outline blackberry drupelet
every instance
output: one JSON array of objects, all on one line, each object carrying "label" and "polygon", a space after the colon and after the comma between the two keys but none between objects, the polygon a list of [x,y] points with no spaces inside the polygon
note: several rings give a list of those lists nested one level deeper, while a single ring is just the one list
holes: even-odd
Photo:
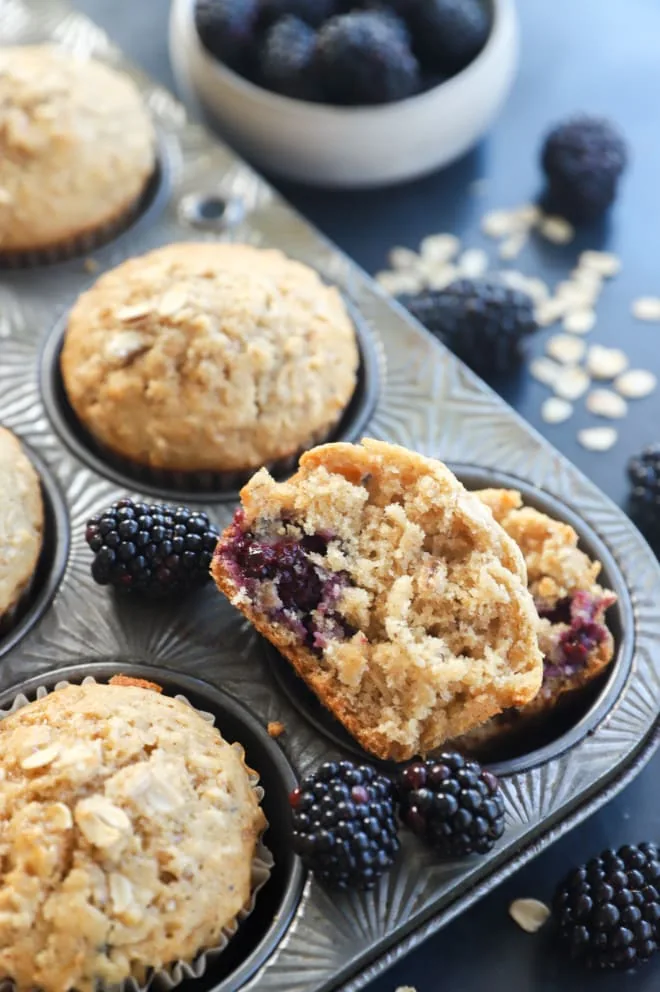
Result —
[{"label": "blackberry drupelet", "polygon": [[219,532],[205,513],[185,507],[157,504],[149,505],[124,498],[88,521],[84,537],[94,554],[91,570],[93,579],[100,585],[111,585],[123,590],[155,598],[182,593],[202,585],[209,579],[209,569]]},{"label": "blackberry drupelet", "polygon": [[484,854],[491,850],[504,831],[504,805],[498,781],[490,772],[484,771],[478,763],[464,758],[458,752],[441,753],[437,758],[413,763],[400,774],[398,785],[399,813],[403,823],[424,840],[443,858],[459,858],[473,853]]},{"label": "blackberry drupelet", "polygon": [[627,970],[647,960],[657,951],[660,922],[660,855],[655,844],[625,845],[617,851],[609,850],[570,872],[556,890],[553,903],[553,913],[560,942],[569,949],[571,956],[590,968]]},{"label": "blackberry drupelet", "polygon": [[196,0],[194,16],[197,32],[202,43],[209,53],[220,60],[226,65],[240,72],[244,71],[253,44],[258,12],[258,0]]},{"label": "blackberry drupelet", "polygon": [[660,443],[656,443],[645,448],[638,454],[632,457],[628,463],[628,476],[631,483],[630,500],[630,507],[632,514],[642,530],[649,536],[660,538]]},{"label": "blackberry drupelet", "polygon": [[357,11],[330,19],[318,32],[317,55],[319,77],[324,97],[329,103],[361,105],[386,103],[406,98],[421,89],[419,66],[409,47],[403,27],[396,22],[392,14],[384,15],[376,11]]},{"label": "blackberry drupelet", "polygon": [[274,91],[295,98],[305,100],[312,100],[319,96],[315,70],[316,33],[307,23],[293,16],[286,16],[274,24],[266,33],[260,55],[260,74],[265,86]]},{"label": "blackberry drupelet", "polygon": [[464,69],[480,52],[488,39],[491,23],[486,4],[479,0],[425,0],[409,5],[409,20],[412,30],[414,51],[425,69],[450,76]]},{"label": "blackberry drupelet", "polygon": [[533,302],[528,295],[488,279],[460,279],[441,291],[425,291],[402,300],[410,312],[452,351],[474,370],[487,378],[495,374],[505,372],[521,361],[524,340],[537,330]]},{"label": "blackberry drupelet", "polygon": [[547,199],[548,207],[576,222],[595,220],[603,214],[615,200],[619,179],[627,164],[627,152],[625,142],[612,123],[604,119],[580,116],[558,126],[549,133],[544,142],[541,159],[548,183]]},{"label": "blackberry drupelet", "polygon": [[370,889],[392,865],[399,848],[394,809],[393,788],[389,779],[368,766],[358,766],[349,761],[325,763],[314,773],[305,778],[291,796],[293,831],[293,847],[304,863],[321,881],[340,889],[354,888]]},{"label": "blackberry drupelet", "polygon": [[339,12],[339,0],[260,0],[259,9],[259,17],[260,25],[266,29],[284,16],[291,15],[304,21],[314,28],[318,28],[327,20]]}]

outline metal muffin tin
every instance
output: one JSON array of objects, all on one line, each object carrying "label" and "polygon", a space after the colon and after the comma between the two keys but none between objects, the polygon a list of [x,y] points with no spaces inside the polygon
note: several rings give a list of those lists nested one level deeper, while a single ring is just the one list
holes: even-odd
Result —
[{"label": "metal muffin tin", "polygon": [[[147,212],[122,235],[93,254],[99,271],[169,241],[219,238],[276,247],[316,268],[326,280],[337,284],[370,327],[379,351],[379,401],[364,433],[404,445],[456,465],[468,485],[501,485],[518,478],[527,499],[576,525],[584,547],[604,560],[606,580],[620,595],[611,619],[617,640],[617,660],[585,710],[558,738],[502,767],[507,819],[506,835],[488,857],[441,864],[405,830],[401,857],[375,892],[336,895],[308,879],[300,895],[289,868],[283,898],[295,912],[285,919],[272,907],[274,928],[261,934],[268,951],[251,976],[238,965],[232,976],[212,970],[195,987],[273,992],[353,992],[604,803],[641,769],[658,742],[660,730],[660,569],[650,549],[622,512],[579,472],[377,288],[365,274],[296,215],[256,174],[203,128],[189,123],[179,102],[128,65],[103,32],[59,0],[0,0],[0,44],[51,40],[108,61],[135,76],[161,136],[161,184]],[[42,390],[41,347],[74,300],[97,276],[81,258],[46,267],[0,272],[0,422],[17,432],[36,454],[46,492],[62,493],[67,513],[52,512],[45,562],[67,558],[61,579],[51,570],[45,580],[45,599],[1,647],[0,689],[7,690],[31,678],[44,683],[66,674],[64,666],[103,662],[109,673],[137,663],[159,680],[203,679],[242,703],[259,723],[282,721],[287,731],[268,753],[281,746],[299,775],[329,756],[351,753],[331,727],[315,718],[294,689],[277,677],[264,643],[212,586],[176,609],[140,604],[92,584],[83,533],[86,518],[127,491],[101,462],[92,466],[61,438]],[[221,526],[231,518],[234,502],[205,495],[201,503]],[[281,790],[282,777],[264,763],[263,787]],[[264,949],[257,938],[248,955]]]}]

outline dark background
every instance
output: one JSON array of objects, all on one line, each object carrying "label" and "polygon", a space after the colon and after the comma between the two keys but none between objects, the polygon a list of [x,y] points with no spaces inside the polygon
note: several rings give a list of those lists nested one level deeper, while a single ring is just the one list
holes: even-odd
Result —
[{"label": "dark background", "polygon": [[[641,324],[630,316],[630,303],[640,295],[660,295],[660,7],[659,0],[518,0],[522,28],[522,61],[517,83],[503,113],[482,146],[449,169],[418,182],[383,191],[350,193],[316,191],[276,182],[279,189],[302,212],[370,272],[386,267],[387,250],[396,243],[416,248],[423,235],[440,231],[456,232],[466,247],[484,246],[495,260],[494,244],[481,237],[478,223],[485,210],[530,202],[539,190],[538,147],[543,133],[557,120],[576,111],[602,113],[620,124],[629,141],[633,158],[618,203],[607,223],[585,233],[567,249],[536,242],[513,265],[526,273],[541,275],[551,286],[569,272],[582,248],[609,248],[621,257],[624,269],[602,294],[591,341],[624,348],[634,366],[660,372],[660,324]],[[557,880],[572,865],[608,846],[644,840],[660,841],[659,756],[618,798],[375,982],[368,992],[393,992],[397,985],[414,985],[419,992],[554,992],[573,990],[656,992],[660,987],[660,957],[635,974],[587,976],[563,963],[545,932],[532,937],[520,931],[507,915],[510,901],[526,895],[548,900]],[[643,444],[660,439],[660,390],[648,399],[630,402],[631,412],[623,422],[600,421],[586,413],[578,400],[574,417],[562,426],[547,426],[540,419],[539,408],[548,391],[525,374],[506,385],[505,398],[618,503],[626,505],[626,459]],[[168,62],[166,30],[169,4],[163,0],[77,0],[77,6],[93,17],[134,60],[166,86],[175,88]],[[609,422],[619,429],[619,443],[608,453],[587,452],[576,443],[577,429]],[[469,186],[478,177],[488,180],[484,195],[474,196]],[[535,351],[540,352],[553,329],[539,334]]]}]

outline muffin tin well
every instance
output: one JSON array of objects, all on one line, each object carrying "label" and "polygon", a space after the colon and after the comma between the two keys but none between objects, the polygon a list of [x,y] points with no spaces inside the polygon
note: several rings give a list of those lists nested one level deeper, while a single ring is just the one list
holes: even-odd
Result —
[{"label": "muffin tin well", "polygon": [[[55,326],[46,339],[39,358],[41,395],[48,415],[57,433],[76,456],[101,475],[129,489],[139,487],[144,493],[161,494],[178,501],[190,501],[214,499],[235,500],[240,488],[252,473],[199,473],[191,476],[186,473],[142,468],[103,449],[85,429],[68,402],[61,374],[60,359],[66,327],[66,318],[62,318]],[[348,309],[354,324],[360,357],[357,382],[354,394],[338,425],[327,440],[356,441],[363,435],[378,401],[381,361],[376,342],[366,322],[355,307],[348,303]],[[278,477],[284,477],[295,469],[299,453],[268,468]]]},{"label": "muffin tin well", "polygon": [[44,528],[42,548],[31,590],[4,632],[0,625],[0,660],[17,646],[28,631],[35,626],[44,615],[57,591],[66,567],[70,542],[70,530],[68,510],[60,487],[42,458],[32,449],[22,442],[25,451],[36,470],[40,480],[44,511]]},{"label": "muffin tin well", "polygon": [[[516,485],[527,502],[574,525],[585,549],[604,563],[604,581],[618,593],[620,603],[610,614],[618,656],[592,698],[570,723],[501,765],[507,829],[494,851],[482,858],[440,864],[404,831],[402,855],[374,893],[331,894],[310,878],[305,886],[286,839],[286,793],[293,779],[330,757],[351,756],[350,742],[311,716],[296,680],[284,682],[285,663],[270,664],[259,636],[212,586],[187,600],[159,606],[117,596],[91,581],[83,521],[129,491],[201,504],[220,527],[231,520],[237,489],[196,491],[166,479],[145,481],[112,464],[83,436],[64,399],[57,365],[64,324],[51,325],[90,284],[90,274],[79,257],[63,266],[0,272],[3,335],[0,339],[0,421],[30,444],[47,490],[53,476],[52,515],[56,535],[48,578],[30,615],[0,645],[0,684],[5,702],[24,679],[29,687],[84,675],[83,658],[101,678],[119,669],[142,673],[224,715],[237,705],[236,729],[263,778],[272,826],[267,841],[280,863],[232,951],[223,956],[222,968],[190,984],[190,991],[295,992],[353,992],[605,802],[645,764],[660,739],[660,642],[656,610],[660,597],[660,570],[654,555],[623,513],[371,282],[366,275],[293,212],[254,172],[198,125],[189,123],[177,100],[130,67],[101,31],[63,3],[44,20],[38,0],[0,0],[0,44],[52,38],[80,53],[107,59],[136,78],[163,141],[163,172],[151,203],[127,230],[94,255],[100,270],[169,242],[218,237],[280,250],[314,268],[353,303],[362,352],[362,382],[339,433],[348,440],[366,434],[442,458],[455,467],[469,486]],[[286,726],[276,745],[262,729],[272,720]],[[196,209],[211,191],[217,202],[205,219]],[[67,568],[67,518],[75,522]],[[280,746],[292,767],[282,770]]]},{"label": "muffin tin well", "polygon": [[80,683],[87,675],[99,682],[107,682],[113,675],[120,674],[150,680],[161,686],[166,695],[184,695],[195,709],[213,714],[216,725],[227,742],[238,742],[244,747],[247,764],[258,773],[265,793],[262,804],[269,826],[263,839],[275,861],[269,880],[257,896],[254,910],[240,926],[237,933],[200,979],[186,981],[177,987],[183,990],[194,987],[199,992],[235,992],[262,965],[287,929],[301,896],[305,874],[291,850],[288,833],[288,794],[296,785],[295,774],[279,747],[249,712],[234,699],[205,682],[161,668],[125,663],[119,660],[110,663],[73,665],[38,676],[0,694],[0,710],[9,708],[16,695],[23,694],[30,700],[36,698],[36,689],[41,686],[51,691],[60,682]]},{"label": "muffin tin well", "polygon": [[[599,582],[616,593],[618,602],[608,610],[607,621],[615,641],[614,657],[606,672],[592,683],[573,701],[536,725],[524,740],[515,739],[492,747],[491,769],[499,775],[521,772],[542,764],[572,747],[588,734],[592,733],[614,704],[630,672],[633,650],[629,633],[632,628],[632,604],[626,583],[614,558],[595,532],[573,511],[561,501],[513,476],[482,470],[476,467],[453,464],[452,469],[468,489],[502,488],[515,489],[521,492],[525,505],[531,506],[553,518],[570,524],[580,536],[579,546],[593,559],[600,561],[603,566]],[[291,665],[272,645],[263,639],[262,645],[275,680],[304,718],[310,721],[316,729],[342,748],[351,752],[361,760],[395,768],[392,763],[379,762],[363,750],[297,675]]]}]

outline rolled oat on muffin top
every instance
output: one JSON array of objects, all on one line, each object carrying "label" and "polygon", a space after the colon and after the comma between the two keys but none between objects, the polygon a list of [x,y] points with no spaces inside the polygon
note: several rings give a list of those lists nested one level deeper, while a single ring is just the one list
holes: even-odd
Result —
[{"label": "rolled oat on muffin top", "polygon": [[0,427],[0,627],[4,627],[3,618],[10,616],[31,584],[38,562],[43,540],[44,512],[39,477],[17,438],[9,431]]},{"label": "rolled oat on muffin top", "polygon": [[155,167],[155,132],[137,87],[128,76],[92,59],[83,59],[54,45],[0,47],[0,259],[2,254],[65,247],[78,239],[118,223],[140,198]]},{"label": "rolled oat on muffin top", "polygon": [[47,992],[90,991],[97,985],[115,985],[129,976],[143,983],[150,968],[158,969],[177,961],[191,961],[200,951],[215,947],[251,898],[252,870],[257,841],[266,823],[241,749],[229,744],[191,706],[152,690],[148,682],[85,684],[59,689],[0,720],[0,979],[12,979],[20,992],[37,987]]},{"label": "rolled oat on muffin top", "polygon": [[329,433],[339,421],[355,390],[359,358],[354,328],[338,291],[325,285],[315,271],[275,250],[262,250],[246,245],[218,243],[175,243],[126,262],[101,277],[75,304],[69,317],[61,361],[63,381],[70,404],[85,428],[99,444],[118,456],[144,467],[187,472],[247,471],[292,456]]}]

